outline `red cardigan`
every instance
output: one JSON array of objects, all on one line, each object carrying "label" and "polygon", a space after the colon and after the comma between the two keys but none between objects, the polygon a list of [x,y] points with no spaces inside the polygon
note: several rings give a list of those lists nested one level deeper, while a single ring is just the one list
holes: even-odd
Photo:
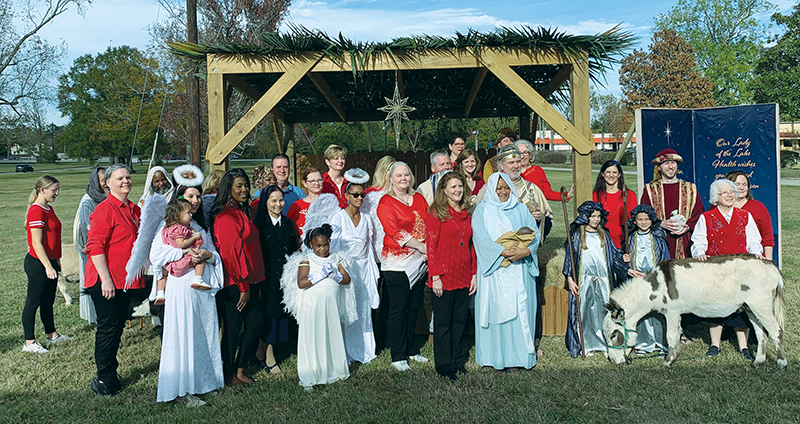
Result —
[{"label": "red cardigan", "polygon": [[[90,228],[87,235],[86,253],[89,257],[85,269],[84,288],[93,287],[98,281],[99,276],[91,256],[105,255],[107,265],[116,289],[126,289],[126,266],[131,254],[133,245],[138,233],[140,221],[140,208],[134,203],[130,201],[124,203],[109,193],[106,199],[97,206],[90,216]],[[144,276],[138,276],[127,288],[132,289],[144,288]]]},{"label": "red cardigan", "polygon": [[347,205],[347,200],[344,195],[348,181],[344,178],[341,185],[337,186],[333,180],[329,175],[327,171],[322,175],[323,179],[323,184],[322,193],[327,193],[334,194],[337,198],[339,202],[341,208],[345,208]]},{"label": "red cardigan", "polygon": [[769,212],[763,203],[759,201],[750,199],[746,202],[741,209],[750,212],[756,224],[762,239],[761,243],[763,247],[771,247],[775,245],[774,240],[773,229]]},{"label": "red cardigan", "polygon": [[477,260],[472,238],[471,216],[465,209],[458,213],[450,206],[449,211],[451,218],[442,222],[432,214],[428,215],[426,222],[426,245],[429,271],[428,286],[432,287],[433,276],[440,276],[444,290],[455,290],[469,287],[472,276],[477,273]]},{"label": "red cardigan", "polygon": [[259,283],[265,279],[265,272],[258,230],[243,212],[236,207],[226,207],[215,218],[213,227],[214,243],[223,263],[225,287],[235,284],[239,287],[240,292],[245,292],[249,290],[249,285]]}]

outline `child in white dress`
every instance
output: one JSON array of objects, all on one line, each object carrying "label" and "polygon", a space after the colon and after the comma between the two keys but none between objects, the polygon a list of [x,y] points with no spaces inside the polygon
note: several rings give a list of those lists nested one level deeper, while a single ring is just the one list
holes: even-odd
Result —
[{"label": "child in white dress", "polygon": [[350,277],[345,268],[347,264],[344,258],[338,253],[330,253],[330,238],[333,230],[330,225],[324,223],[321,227],[315,228],[306,235],[305,244],[312,250],[299,265],[297,276],[297,284],[300,289],[298,304],[298,372],[300,383],[306,390],[311,390],[316,384],[326,384],[349,377],[348,363],[340,317],[339,293],[343,285],[350,284]]}]

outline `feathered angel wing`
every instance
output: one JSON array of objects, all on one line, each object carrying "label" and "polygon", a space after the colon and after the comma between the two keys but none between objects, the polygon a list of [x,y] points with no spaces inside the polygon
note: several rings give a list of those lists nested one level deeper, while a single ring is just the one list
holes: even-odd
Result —
[{"label": "feathered angel wing", "polygon": [[380,200],[386,193],[381,190],[379,191],[374,191],[367,194],[361,208],[362,214],[366,213],[372,221],[374,230],[373,238],[373,244],[375,248],[376,257],[380,258],[383,246],[383,241],[385,234],[383,226],[377,216],[377,208]]},{"label": "feathered angel wing", "polygon": [[298,251],[287,257],[287,261],[283,268],[283,273],[281,277],[280,283],[283,293],[283,298],[284,310],[296,319],[298,318],[299,306],[302,292],[298,285],[298,270],[300,263],[307,257],[307,252],[302,251]]},{"label": "feathered angel wing", "polygon": [[310,206],[307,212],[305,224],[302,229],[304,235],[309,233],[313,229],[318,227],[326,223],[331,224],[333,218],[341,209],[339,206],[339,202],[335,195],[328,193],[320,195]]},{"label": "feathered angel wing", "polygon": [[149,255],[152,242],[165,216],[167,201],[162,195],[155,194],[148,197],[143,206],[141,217],[141,223],[137,237],[132,250],[130,258],[126,265],[126,285],[144,273],[144,272],[150,265]]}]

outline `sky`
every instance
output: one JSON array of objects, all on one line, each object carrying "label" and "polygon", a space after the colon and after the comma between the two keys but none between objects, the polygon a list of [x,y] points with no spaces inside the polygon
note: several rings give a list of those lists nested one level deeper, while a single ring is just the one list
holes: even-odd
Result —
[{"label": "sky", "polygon": [[[529,1],[510,0],[472,1],[432,0],[418,1],[360,0],[322,1],[294,0],[283,26],[293,23],[324,31],[331,35],[341,33],[353,41],[388,41],[395,37],[426,34],[447,36],[473,29],[485,32],[499,26],[517,27],[523,25],[551,27],[573,34],[597,34],[618,25],[640,37],[636,48],[645,48],[649,43],[654,18],[661,13],[667,13],[678,0],[650,0],[630,2],[613,1],[567,0]],[[167,17],[158,0],[94,0],[80,16],[74,7],[43,28],[40,35],[51,43],[66,42],[68,57],[61,66],[66,73],[75,59],[86,54],[96,55],[111,46],[127,45],[143,49],[153,42],[147,29],[152,24]],[[617,72],[614,70],[607,75],[605,87],[595,87],[599,91],[620,95]],[[67,122],[53,106],[47,115],[53,123],[62,124]],[[785,14],[795,2],[791,0],[772,0]]]}]

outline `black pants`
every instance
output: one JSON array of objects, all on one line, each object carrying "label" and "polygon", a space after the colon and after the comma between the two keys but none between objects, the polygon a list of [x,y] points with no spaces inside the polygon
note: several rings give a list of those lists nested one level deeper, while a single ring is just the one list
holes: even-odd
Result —
[{"label": "black pants", "polygon": [[391,352],[392,362],[405,360],[410,356],[418,354],[420,346],[415,341],[415,329],[418,311],[421,304],[427,275],[423,275],[413,288],[409,288],[409,281],[405,272],[385,271],[384,276],[387,286],[389,301],[389,308],[387,330]]},{"label": "black pants", "polygon": [[438,297],[434,294],[432,298],[434,336],[434,351],[436,372],[442,375],[454,376],[457,370],[464,368],[467,356],[462,348],[461,340],[465,327],[469,302],[469,288],[463,288],[454,290],[444,290],[442,296]]},{"label": "black pants", "polygon": [[552,227],[552,218],[548,217],[545,217],[543,223],[541,231],[542,231],[542,238],[541,242],[543,243],[548,235],[550,234]]},{"label": "black pants", "polygon": [[[40,312],[40,316],[46,334],[50,334],[56,332],[54,321],[53,307],[55,299],[57,284],[57,279],[51,279],[47,278],[45,267],[40,260],[27,253],[25,257],[24,262],[24,269],[28,278],[27,295],[22,314],[22,322],[25,340],[35,340],[35,316],[38,308]],[[60,270],[57,260],[50,260],[51,265],[58,271]]]},{"label": "black pants", "polygon": [[[218,292],[216,296],[218,315],[222,322],[221,352],[223,367],[223,373],[226,380],[235,374],[238,368],[245,368],[248,360],[256,353],[263,330],[264,321],[260,299],[260,291],[252,285],[250,289],[250,298],[245,307],[241,312],[236,308],[241,294],[237,285],[231,285]],[[244,323],[244,331],[241,330]]]},{"label": "black pants", "polygon": [[376,355],[380,355],[383,350],[389,346],[387,338],[388,306],[388,296],[385,279],[381,271],[377,286],[380,300],[378,309],[372,310],[373,329],[376,343]]},{"label": "black pants", "polygon": [[102,295],[101,284],[99,278],[95,285],[88,289],[94,303],[97,317],[97,327],[95,339],[95,360],[99,379],[104,382],[117,381],[117,369],[119,364],[117,358],[121,337],[128,315],[131,293],[116,288],[114,297],[109,300]]}]

